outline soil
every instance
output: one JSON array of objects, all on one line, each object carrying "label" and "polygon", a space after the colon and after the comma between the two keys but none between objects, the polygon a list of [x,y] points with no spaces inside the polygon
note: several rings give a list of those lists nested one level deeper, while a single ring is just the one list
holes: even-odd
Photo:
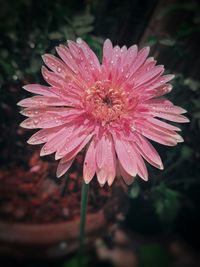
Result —
[{"label": "soil", "polygon": [[[0,173],[0,220],[11,222],[36,223],[60,222],[74,219],[80,216],[80,196],[82,181],[82,169],[83,155],[79,154],[72,167],[64,177],[58,179],[55,177],[57,162],[50,160],[46,161],[39,157],[39,151],[37,151],[32,153],[26,166],[13,165],[5,168],[1,168]],[[88,212],[93,213],[101,209],[111,196],[113,189],[108,187],[101,188],[98,184],[95,178],[91,183],[89,197]]]}]

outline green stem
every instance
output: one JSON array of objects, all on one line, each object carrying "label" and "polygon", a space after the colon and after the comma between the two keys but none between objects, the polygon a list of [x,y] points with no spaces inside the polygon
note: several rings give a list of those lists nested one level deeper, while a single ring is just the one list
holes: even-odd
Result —
[{"label": "green stem", "polygon": [[81,198],[81,206],[80,223],[80,233],[79,237],[80,253],[80,258],[81,260],[84,251],[84,247],[85,231],[86,214],[87,210],[87,203],[89,187],[89,184],[87,184],[83,181],[82,187]]}]

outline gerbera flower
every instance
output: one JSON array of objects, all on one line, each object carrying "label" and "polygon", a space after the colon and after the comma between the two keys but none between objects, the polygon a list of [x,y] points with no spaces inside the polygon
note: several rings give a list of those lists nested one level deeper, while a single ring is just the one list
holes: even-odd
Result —
[{"label": "gerbera flower", "polygon": [[86,146],[86,151],[83,169],[84,182],[89,183],[96,173],[100,185],[112,184],[118,170],[126,183],[130,184],[137,174],[145,180],[149,179],[144,159],[156,168],[163,169],[163,165],[160,157],[148,139],[169,146],[173,146],[183,141],[182,137],[177,133],[180,129],[164,121],[165,120],[182,123],[189,121],[183,114],[187,111],[160,97],[170,92],[172,87],[168,82],[173,79],[174,75],[163,75],[164,69],[163,65],[156,65],[156,61],[151,57],[147,58],[150,48],[146,47],[138,51],[138,47],[134,45],[129,48],[117,46],[113,47],[110,40],[106,40],[103,47],[103,57],[101,65],[94,52],[79,37],[76,42],[68,41],[68,47],[61,45],[56,50],[60,58],[47,54],[42,57],[47,68],[42,66],[42,74],[48,86],[33,84],[25,85],[24,89],[38,95],[23,100],[18,103],[24,109],[20,112],[28,118],[21,123],[21,127],[33,129],[40,128],[28,141],[29,144],[44,144],[41,150],[41,157],[55,152],[55,159],[60,160],[57,170],[57,177],[61,176],[69,169],[78,153]]}]

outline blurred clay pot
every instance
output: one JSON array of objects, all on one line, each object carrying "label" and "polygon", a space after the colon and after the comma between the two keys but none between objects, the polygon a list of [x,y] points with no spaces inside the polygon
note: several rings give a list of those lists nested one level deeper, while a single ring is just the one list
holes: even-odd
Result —
[{"label": "blurred clay pot", "polygon": [[[79,245],[78,243],[79,237],[79,228],[80,220],[78,218],[73,220],[53,223],[46,223],[36,224],[17,222],[12,223],[4,221],[0,221],[0,255],[12,257],[20,259],[46,259],[61,258],[77,250]],[[127,207],[126,189],[117,183],[116,183],[113,195],[107,202],[101,210],[94,213],[88,213],[86,221],[86,241],[87,248],[90,248],[96,238],[101,237],[111,222],[116,220],[116,216],[123,214]]]}]

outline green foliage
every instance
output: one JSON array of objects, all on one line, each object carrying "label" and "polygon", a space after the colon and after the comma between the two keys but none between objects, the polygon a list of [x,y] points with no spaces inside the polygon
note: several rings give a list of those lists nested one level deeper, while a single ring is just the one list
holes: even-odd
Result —
[{"label": "green foliage", "polygon": [[181,196],[179,192],[172,189],[168,187],[163,183],[161,183],[153,189],[151,195],[152,202],[156,212],[160,219],[162,221],[167,224],[173,222],[176,217],[178,212],[180,208],[180,200],[181,200],[180,196]]},{"label": "green foliage", "polygon": [[[63,265],[62,267],[76,267],[80,266],[82,267],[87,267],[89,263],[90,259],[88,256],[82,256],[81,261],[80,261],[80,259],[77,257],[79,256],[71,258],[69,259],[71,260],[66,261]],[[81,266],[80,263],[80,262],[81,262]]]},{"label": "green foliage", "polygon": [[166,250],[158,244],[154,243],[153,244],[145,245],[141,246],[139,250],[139,267],[166,267],[171,266],[170,261],[171,261],[169,256]]},{"label": "green foliage", "polygon": [[132,185],[130,191],[129,192],[129,196],[134,199],[138,197],[141,191],[140,190],[140,186],[138,182],[136,180]]}]

